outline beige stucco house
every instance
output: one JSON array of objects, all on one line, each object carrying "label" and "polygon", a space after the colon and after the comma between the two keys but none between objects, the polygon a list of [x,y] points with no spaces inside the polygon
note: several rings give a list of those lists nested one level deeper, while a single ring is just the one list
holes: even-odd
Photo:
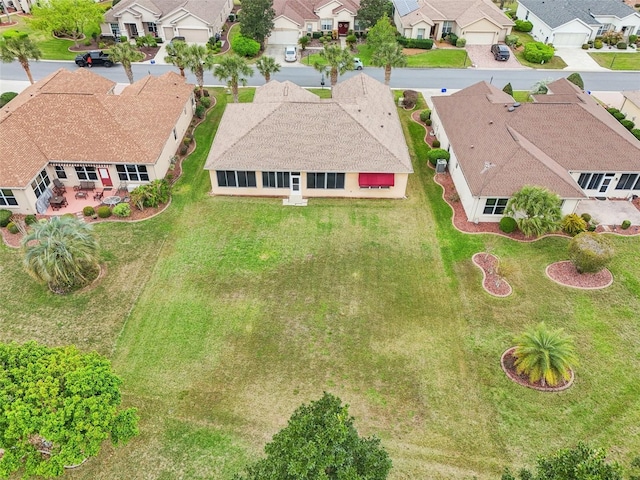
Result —
[{"label": "beige stucco house", "polygon": [[394,22],[399,32],[406,38],[439,40],[448,34],[452,33],[467,40],[467,44],[489,45],[503,41],[506,35],[510,34],[514,22],[508,17],[490,0],[394,0]]},{"label": "beige stucco house", "polygon": [[156,77],[148,76],[128,86],[119,94],[114,93],[115,83],[84,68],[72,72],[60,69],[26,89],[0,110],[0,181],[0,206],[22,214],[45,213],[52,195],[52,183],[55,178],[67,186],[79,185],[80,181],[94,181],[97,188],[115,188],[125,185],[131,187],[164,177],[193,116],[195,105],[193,87],[177,74],[172,72]]},{"label": "beige stucco house", "polygon": [[633,91],[628,91],[622,92],[624,99],[620,111],[626,114],[626,118],[632,121],[636,124],[636,128],[640,128],[640,90]]},{"label": "beige stucco house", "polygon": [[413,171],[410,158],[392,94],[388,87],[364,74],[359,74],[336,85],[332,90],[333,99],[323,99],[290,82],[272,81],[257,89],[253,103],[228,105],[223,115],[205,166],[211,173],[212,194],[284,197],[292,198],[323,197],[404,198],[408,176]]},{"label": "beige stucco house", "polygon": [[150,35],[169,41],[176,36],[183,36],[187,42],[196,43],[205,43],[221,29],[233,7],[233,0],[123,0],[105,13],[105,21],[101,26],[102,35],[112,35],[116,37],[123,35],[129,38],[135,38],[139,36]]},{"label": "beige stucco house", "polygon": [[595,100],[564,78],[548,84],[549,94],[536,96],[533,103],[518,104],[512,97],[486,82],[479,83],[448,96],[432,96],[434,108],[432,114],[433,126],[442,147],[450,152],[451,158],[448,167],[469,222],[499,222],[509,198],[525,185],[537,185],[546,187],[561,196],[563,214],[573,213],[581,199],[592,197],[627,198],[640,192],[640,142]]}]

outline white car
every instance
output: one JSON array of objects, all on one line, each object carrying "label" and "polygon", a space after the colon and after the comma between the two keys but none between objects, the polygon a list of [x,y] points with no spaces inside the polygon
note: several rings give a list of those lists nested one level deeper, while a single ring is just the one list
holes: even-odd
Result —
[{"label": "white car", "polygon": [[297,50],[295,46],[288,46],[286,47],[285,48],[285,52],[284,57],[286,62],[295,62],[297,59]]},{"label": "white car", "polygon": [[363,64],[361,60],[357,57],[354,57],[354,69],[357,70],[362,70],[363,68]]}]

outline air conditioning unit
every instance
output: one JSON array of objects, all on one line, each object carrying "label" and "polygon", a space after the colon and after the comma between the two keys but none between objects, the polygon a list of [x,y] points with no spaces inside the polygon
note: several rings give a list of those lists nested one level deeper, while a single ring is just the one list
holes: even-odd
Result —
[{"label": "air conditioning unit", "polygon": [[438,159],[436,163],[436,173],[442,173],[446,172],[447,166],[447,160],[443,159]]}]

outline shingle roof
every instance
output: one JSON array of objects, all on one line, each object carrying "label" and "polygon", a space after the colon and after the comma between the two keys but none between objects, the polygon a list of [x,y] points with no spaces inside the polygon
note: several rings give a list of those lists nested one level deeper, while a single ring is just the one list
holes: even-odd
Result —
[{"label": "shingle roof", "polygon": [[519,0],[520,5],[521,4],[544,22],[551,28],[555,28],[577,19],[589,25],[596,25],[600,23],[591,15],[612,15],[619,18],[623,18],[634,13],[634,9],[630,7],[623,2],[618,0]]},{"label": "shingle roof", "polygon": [[61,69],[47,79],[43,85],[36,84],[34,89],[27,89],[13,100],[21,99],[18,107],[0,117],[0,150],[2,154],[0,162],[0,186],[23,187],[49,162],[95,163],[155,163],[193,91],[193,85],[186,84],[174,71],[155,78],[147,77],[126,88],[121,95],[109,94],[104,78],[82,68],[72,72]]},{"label": "shingle roof", "polygon": [[203,20],[211,24],[218,18],[228,0],[123,0],[109,10],[105,14],[105,22],[115,22],[118,17],[125,11],[134,5],[138,5],[143,8],[152,12],[160,19],[177,10],[182,9]]},{"label": "shingle roof", "polygon": [[[315,11],[330,2],[329,1],[321,2],[310,0],[273,0],[273,6],[276,18],[283,16],[295,22],[301,27],[306,20],[317,21],[319,18]],[[334,9],[334,13],[343,8],[355,14],[359,10],[360,0],[339,0],[340,5]]]},{"label": "shingle roof", "polygon": [[[230,104],[226,108],[206,163],[205,169],[251,170],[367,172],[411,173],[412,169],[408,150],[390,90],[379,82],[363,74],[359,74],[334,86],[332,99],[320,100],[316,97],[305,100],[306,93],[295,91],[303,88],[289,82],[283,84],[273,81],[256,91],[256,102],[249,104]],[[288,95],[281,95],[286,88]]]},{"label": "shingle roof", "polygon": [[433,26],[434,22],[449,21],[455,21],[462,29],[468,25],[484,18],[500,26],[505,27],[514,25],[514,22],[501,11],[494,3],[489,0],[417,0],[417,9],[401,17],[401,21],[404,26],[410,26],[422,20]]},{"label": "shingle roof", "polygon": [[510,196],[524,185],[531,184],[545,186],[565,198],[585,197],[574,180],[569,177],[568,172],[585,171],[640,172],[640,142],[593,99],[562,78],[550,86],[557,91],[567,92],[569,87],[574,90],[574,97],[566,93],[558,95],[571,100],[558,103],[525,103],[511,111],[506,108],[514,103],[513,99],[494,87],[483,82],[446,97],[432,97],[437,116],[441,121],[464,176],[474,196]]}]

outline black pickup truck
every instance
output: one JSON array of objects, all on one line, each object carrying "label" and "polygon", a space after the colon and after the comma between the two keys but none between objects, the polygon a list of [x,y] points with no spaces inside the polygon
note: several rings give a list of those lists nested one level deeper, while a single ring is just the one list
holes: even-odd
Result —
[{"label": "black pickup truck", "polygon": [[75,59],[76,64],[81,67],[91,67],[95,65],[100,66],[100,65],[104,66],[108,68],[113,65],[113,61],[110,59],[108,54],[101,51],[91,51],[86,53],[77,55]]}]

